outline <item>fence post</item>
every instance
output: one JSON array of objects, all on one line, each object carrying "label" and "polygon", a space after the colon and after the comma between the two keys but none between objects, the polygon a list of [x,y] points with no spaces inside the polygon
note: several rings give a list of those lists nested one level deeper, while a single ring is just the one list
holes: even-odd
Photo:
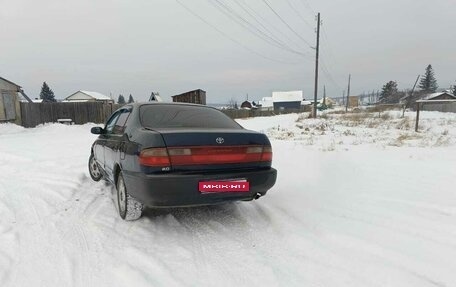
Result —
[{"label": "fence post", "polygon": [[415,132],[418,132],[419,124],[420,107],[420,104],[421,103],[417,102],[417,110],[416,121]]}]

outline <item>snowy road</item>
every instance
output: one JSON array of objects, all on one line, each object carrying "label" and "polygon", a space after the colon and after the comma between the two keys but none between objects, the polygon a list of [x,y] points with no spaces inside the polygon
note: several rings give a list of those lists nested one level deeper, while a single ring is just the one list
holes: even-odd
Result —
[{"label": "snowy road", "polygon": [[[112,188],[90,180],[86,168],[90,146],[95,137],[89,133],[91,125],[77,126],[49,125],[32,129],[24,129],[11,125],[0,125],[0,286],[301,286],[456,286],[456,146],[450,142],[441,147],[390,146],[344,143],[328,150],[319,144],[327,134],[314,138],[311,145],[307,139],[296,140],[296,134],[285,140],[273,140],[274,165],[279,171],[278,183],[266,197],[255,202],[189,209],[148,210],[143,218],[136,222],[125,222],[119,219],[114,208]],[[295,126],[297,115],[240,122],[247,127],[265,130],[279,122],[283,126]],[[453,128],[445,136],[454,137]]]}]

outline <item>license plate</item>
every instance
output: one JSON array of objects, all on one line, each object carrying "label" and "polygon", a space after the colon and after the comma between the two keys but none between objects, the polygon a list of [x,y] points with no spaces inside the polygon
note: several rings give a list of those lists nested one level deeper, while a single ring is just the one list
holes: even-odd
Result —
[{"label": "license plate", "polygon": [[248,181],[246,180],[221,180],[217,181],[205,181],[199,182],[199,191],[203,193],[208,193],[229,192],[249,192],[250,190],[250,186]]}]

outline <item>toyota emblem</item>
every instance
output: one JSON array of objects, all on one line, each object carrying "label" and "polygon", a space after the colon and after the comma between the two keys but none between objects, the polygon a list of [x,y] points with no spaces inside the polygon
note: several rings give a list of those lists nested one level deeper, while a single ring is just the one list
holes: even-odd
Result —
[{"label": "toyota emblem", "polygon": [[223,139],[225,138],[219,137],[216,139],[216,143],[221,144],[223,144],[225,140]]}]

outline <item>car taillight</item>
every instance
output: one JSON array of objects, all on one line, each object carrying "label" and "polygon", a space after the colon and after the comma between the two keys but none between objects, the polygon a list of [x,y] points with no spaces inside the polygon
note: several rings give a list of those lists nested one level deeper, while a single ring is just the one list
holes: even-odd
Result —
[{"label": "car taillight", "polygon": [[170,163],[170,159],[168,155],[168,152],[166,148],[149,148],[151,149],[146,149],[141,151],[139,157],[139,161],[141,165],[155,167],[166,167],[171,165]]},{"label": "car taillight", "polygon": [[199,165],[222,164],[243,163],[267,161],[272,161],[272,152],[270,147],[256,146],[226,146],[222,147],[206,146],[204,147],[194,147],[172,148],[168,148],[169,158],[170,156],[171,165]]},{"label": "car taillight", "polygon": [[262,155],[261,157],[261,161],[269,162],[272,161],[272,155],[273,155],[272,151],[272,147],[268,146],[264,146],[266,147],[263,147]]}]

